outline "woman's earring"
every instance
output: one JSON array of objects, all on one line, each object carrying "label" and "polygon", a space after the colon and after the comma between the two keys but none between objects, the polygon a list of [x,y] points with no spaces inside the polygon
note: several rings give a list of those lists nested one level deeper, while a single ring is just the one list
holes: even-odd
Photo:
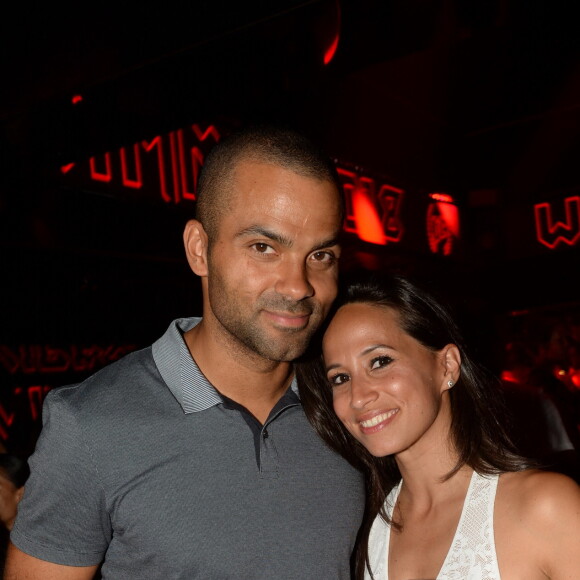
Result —
[{"label": "woman's earring", "polygon": [[448,383],[449,388],[452,388],[454,386],[454,382],[451,380],[449,380]]}]

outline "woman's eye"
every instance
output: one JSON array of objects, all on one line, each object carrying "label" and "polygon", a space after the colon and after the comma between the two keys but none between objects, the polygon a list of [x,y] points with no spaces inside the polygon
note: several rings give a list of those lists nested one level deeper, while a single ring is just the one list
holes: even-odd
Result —
[{"label": "woman's eye", "polygon": [[373,358],[371,361],[371,369],[376,369],[384,367],[391,363],[393,359],[391,357],[387,356],[378,356],[380,357]]},{"label": "woman's eye", "polygon": [[329,377],[330,384],[333,386],[338,386],[348,382],[349,378],[349,376],[345,373],[338,373]]}]

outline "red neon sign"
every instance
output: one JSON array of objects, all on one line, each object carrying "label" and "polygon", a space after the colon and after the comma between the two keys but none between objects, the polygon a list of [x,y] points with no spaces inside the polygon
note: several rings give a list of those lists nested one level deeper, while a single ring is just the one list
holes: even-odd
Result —
[{"label": "red neon sign", "polygon": [[6,428],[9,428],[12,424],[14,420],[15,416],[14,412],[10,413],[7,412],[4,407],[0,403],[0,437],[5,440],[9,439],[8,438],[8,434]]},{"label": "red neon sign", "polygon": [[139,153],[139,144],[133,144],[133,160],[134,167],[133,169],[134,179],[130,178],[129,176],[126,147],[121,147],[120,152],[122,179],[123,185],[126,187],[130,187],[138,189],[142,187],[143,184],[142,179],[141,161]]},{"label": "red neon sign", "polygon": [[133,345],[123,345],[119,346],[109,345],[104,347],[96,345],[81,347],[74,345],[61,348],[56,348],[49,345],[21,345],[16,349],[0,344],[0,365],[10,374],[61,373],[73,371],[78,372],[90,372],[114,361],[137,348]]},{"label": "red neon sign", "polygon": [[91,178],[96,181],[109,182],[112,180],[111,159],[110,153],[104,153],[104,172],[98,170],[96,166],[97,162],[95,157],[91,157],[89,161]]},{"label": "red neon sign", "polygon": [[[132,344],[99,346],[98,345],[84,346],[71,345],[62,347],[54,347],[42,344],[20,345],[14,348],[0,344],[0,369],[22,380],[40,375],[49,375],[58,377],[62,373],[83,373],[87,375],[107,365],[134,350],[136,346]],[[40,420],[43,400],[53,386],[34,384],[25,387],[20,384],[13,387],[12,391],[14,404],[0,403],[0,439],[8,440],[11,426],[25,419],[21,415],[23,397],[27,403],[29,413],[28,420],[36,421]]]},{"label": "red neon sign", "polygon": [[[130,191],[145,196],[153,195],[161,198],[163,202],[176,204],[195,201],[197,184],[206,153],[214,143],[220,141],[220,134],[214,124],[202,129],[197,123],[185,129],[180,129],[126,146],[91,157],[85,177],[100,184],[110,193],[123,195]],[[401,242],[406,230],[402,217],[403,201],[406,195],[405,190],[383,182],[354,170],[337,165],[337,171],[342,182],[345,195],[346,207],[344,231],[355,234],[360,240],[377,245],[387,245]],[[459,235],[459,214],[451,196],[443,193],[434,193],[430,195],[434,202],[429,207],[427,221],[429,244],[432,252],[449,255]],[[87,168],[87,164],[81,162],[62,165],[60,171],[72,185]]]},{"label": "red neon sign", "polygon": [[[198,176],[205,157],[201,144],[219,141],[220,135],[215,126],[211,125],[204,129],[195,123],[186,130],[182,129],[135,143],[128,147],[122,147],[115,151],[110,151],[90,157],[88,164],[88,179],[124,189],[135,190],[155,187],[162,200],[166,203],[179,203],[185,200],[195,201]],[[69,163],[61,166],[60,170],[63,175],[69,176],[87,170],[84,163]],[[144,162],[153,158],[153,164]]]},{"label": "red neon sign", "polygon": [[[46,395],[52,387],[45,385],[36,385],[26,388],[26,392],[31,421],[38,421],[41,416],[43,402]],[[20,413],[18,417],[14,411],[7,411],[4,405],[0,403],[0,438],[6,441],[9,439],[9,430],[16,418],[17,424],[21,419]],[[18,396],[23,393],[23,389],[17,386],[13,391],[14,395]]]},{"label": "red neon sign", "polygon": [[562,243],[571,246],[575,245],[580,239],[580,196],[573,196],[565,198],[564,202],[566,218],[564,222],[554,220],[552,212],[552,203],[540,203],[534,205],[536,233],[537,241],[550,249],[554,249]]},{"label": "red neon sign", "polygon": [[383,184],[379,187],[374,179],[359,175],[353,171],[338,167],[337,171],[343,183],[347,208],[344,231],[355,233],[361,240],[380,245],[385,245],[390,242],[398,243],[402,238],[404,230],[400,215],[404,194],[404,190],[396,188],[390,185]]},{"label": "red neon sign", "polygon": [[428,196],[434,201],[428,205],[426,226],[428,242],[431,252],[441,254],[447,256],[451,254],[460,234],[460,224],[459,211],[457,207],[453,202],[453,197],[447,194],[437,193],[433,193]]}]

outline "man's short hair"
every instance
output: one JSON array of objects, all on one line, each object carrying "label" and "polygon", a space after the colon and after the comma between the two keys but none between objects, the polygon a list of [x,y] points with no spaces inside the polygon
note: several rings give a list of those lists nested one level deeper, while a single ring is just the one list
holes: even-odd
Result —
[{"label": "man's short hair", "polygon": [[230,206],[233,175],[239,161],[254,161],[272,164],[292,171],[300,175],[322,181],[330,181],[336,186],[341,206],[341,216],[344,216],[344,203],[341,185],[334,162],[305,136],[293,130],[269,126],[259,126],[247,128],[228,137],[216,145],[206,157],[198,182],[196,217],[202,224],[211,243],[216,236],[220,219]]}]

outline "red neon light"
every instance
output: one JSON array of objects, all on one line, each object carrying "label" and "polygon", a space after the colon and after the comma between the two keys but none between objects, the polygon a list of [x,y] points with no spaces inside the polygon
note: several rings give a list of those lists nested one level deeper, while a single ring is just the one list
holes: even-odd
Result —
[{"label": "red neon light", "polygon": [[382,222],[385,234],[385,240],[392,242],[399,242],[402,238],[404,232],[404,228],[400,216],[404,191],[395,187],[388,185],[382,185],[377,197],[382,208],[383,218]]},{"label": "red neon light", "polygon": [[133,145],[135,172],[135,179],[131,179],[128,177],[127,162],[127,156],[125,147],[120,148],[120,152],[122,180],[124,186],[138,189],[142,187],[143,184],[142,179],[142,175],[140,153],[140,149],[137,143]]},{"label": "red neon light", "polygon": [[[366,241],[383,245],[389,242],[399,242],[402,238],[404,230],[400,215],[404,191],[389,185],[381,185],[378,194],[375,180],[337,166],[337,170],[342,182],[346,201],[346,213],[344,230],[355,234]],[[379,222],[378,227],[375,220]]]},{"label": "red neon light", "polygon": [[521,310],[514,310],[509,312],[509,316],[514,316],[512,317],[518,316],[522,316],[528,314],[529,314],[530,311],[528,309],[525,309]]},{"label": "red neon light", "polygon": [[439,202],[448,203],[454,203],[455,201],[453,197],[451,195],[442,193],[432,193],[428,195],[432,199]]},{"label": "red neon light", "polygon": [[80,95],[74,95],[71,100],[73,105],[75,105],[83,101],[83,97]]},{"label": "red neon light", "polygon": [[354,192],[352,202],[353,210],[358,236],[361,240],[371,243],[385,245],[386,241],[382,225],[375,206],[363,189],[359,189]]},{"label": "red neon light", "polygon": [[196,189],[200,170],[204,160],[201,150],[197,147],[192,147],[190,151],[191,155],[191,161],[193,177],[193,191],[189,191],[187,181],[186,162],[184,142],[183,131],[179,130],[177,133],[179,150],[179,155],[181,175],[182,195],[183,199],[196,200]]},{"label": "red neon light", "polygon": [[340,3],[338,0],[335,2],[336,14],[336,32],[332,41],[324,53],[323,64],[327,65],[331,62],[335,55],[337,50],[340,38],[341,14],[341,10]]},{"label": "red neon light", "polygon": [[206,140],[210,135],[216,143],[220,140],[220,135],[217,129],[214,125],[210,125],[205,132],[202,132],[198,124],[193,124],[192,129],[198,140],[202,142]]},{"label": "red neon light", "polygon": [[552,210],[552,205],[549,203],[534,204],[536,233],[537,241],[542,244],[551,249],[556,248],[561,242],[571,246],[576,244],[580,239],[580,196],[572,196],[564,200],[566,216],[566,222],[553,221]]},{"label": "red neon light", "polygon": [[[13,411],[10,415],[4,408],[0,403],[0,417],[2,421],[6,427],[10,427],[14,420],[15,415]],[[0,425],[0,437],[5,440],[9,439],[8,438],[8,434],[3,425]]]},{"label": "red neon light", "polygon": [[87,347],[73,346],[57,348],[46,345],[20,345],[16,350],[0,344],[0,365],[10,374],[35,374],[40,373],[47,374],[62,373],[70,371],[81,372],[89,372],[117,360],[129,352],[135,349],[134,345],[129,344],[118,346],[111,345],[105,346],[92,345]]},{"label": "red neon light", "polygon": [[[130,159],[129,147],[120,147],[119,152],[119,161],[122,187],[140,189],[144,187],[149,173],[143,171],[142,153],[157,150],[157,170],[159,174],[159,193],[165,203],[179,203],[183,200],[196,200],[197,181],[205,156],[197,145],[190,146],[188,153],[184,131],[180,129],[169,133],[165,136],[156,136],[151,140],[132,144],[133,160]],[[89,160],[90,178],[96,181],[112,182],[118,172],[117,165],[113,166],[111,152],[106,152],[103,158],[91,157]],[[198,143],[212,139],[217,142],[220,138],[220,134],[214,125],[209,125],[204,131],[195,123],[190,127]],[[59,168],[64,175],[76,165],[72,163]],[[170,168],[173,188],[170,192],[167,172]],[[187,166],[191,163],[191,169]]]},{"label": "red neon light", "polygon": [[456,238],[459,238],[460,232],[460,226],[459,211],[457,206],[447,203],[441,203],[436,206],[442,219],[449,230]]},{"label": "red neon light", "polygon": [[345,197],[346,209],[346,213],[344,227],[344,231],[355,233],[357,232],[356,226],[356,222],[354,218],[354,211],[352,205],[353,194],[357,188],[358,177],[356,173],[337,166],[337,172],[341,180]]},{"label": "red neon light", "polygon": [[30,410],[33,421],[36,421],[40,416],[43,402],[46,395],[51,389],[50,387],[46,386],[32,386],[28,388],[28,397]]},{"label": "red neon light", "polygon": [[104,173],[97,171],[96,166],[95,157],[90,157],[90,172],[91,178],[97,181],[108,182],[112,181],[112,174],[110,152],[104,153],[106,172]]},{"label": "red neon light", "polygon": [[500,375],[502,380],[506,382],[514,383],[519,384],[520,382],[518,378],[512,371],[508,370],[503,370]]},{"label": "red neon light", "polygon": [[179,180],[178,157],[177,149],[176,147],[175,132],[170,132],[169,137],[170,141],[171,163],[173,181],[174,189],[174,197],[175,203],[179,203],[180,187]]},{"label": "red neon light", "polygon": [[[37,421],[41,416],[43,402],[46,395],[52,388],[48,386],[32,386],[27,388],[27,392],[30,412],[33,421]],[[0,436],[4,441],[8,440],[8,430],[12,425],[16,417],[16,413],[14,412],[8,413],[2,404],[0,404]],[[23,390],[19,387],[14,389],[14,395],[20,395]]]},{"label": "red neon light", "polygon": [[165,175],[165,163],[162,145],[162,141],[160,136],[156,136],[151,142],[142,141],[142,145],[146,152],[150,152],[153,148],[157,147],[157,157],[159,174],[160,184],[160,192],[162,199],[166,202],[172,202],[172,197],[168,194]]},{"label": "red neon light", "polygon": [[[199,174],[204,161],[204,156],[201,150],[197,146],[193,146],[190,150],[190,158],[192,170],[192,190],[188,189],[187,168],[187,159],[185,153],[183,130],[177,131],[179,158],[179,165],[181,181],[181,190],[182,198],[193,201],[196,199],[197,185]],[[193,132],[199,141],[203,142],[211,137],[216,143],[220,140],[220,134],[215,126],[211,125],[203,132],[197,123],[191,126]]]},{"label": "red neon light", "polygon": [[328,65],[331,62],[335,55],[338,47],[339,41],[340,36],[338,30],[331,44],[325,52],[323,61],[324,65]]},{"label": "red neon light", "polygon": [[446,256],[451,254],[455,244],[455,240],[459,238],[460,226],[459,212],[457,206],[446,202],[436,202],[429,204],[427,212],[427,236],[430,250],[434,253],[439,253]]}]

